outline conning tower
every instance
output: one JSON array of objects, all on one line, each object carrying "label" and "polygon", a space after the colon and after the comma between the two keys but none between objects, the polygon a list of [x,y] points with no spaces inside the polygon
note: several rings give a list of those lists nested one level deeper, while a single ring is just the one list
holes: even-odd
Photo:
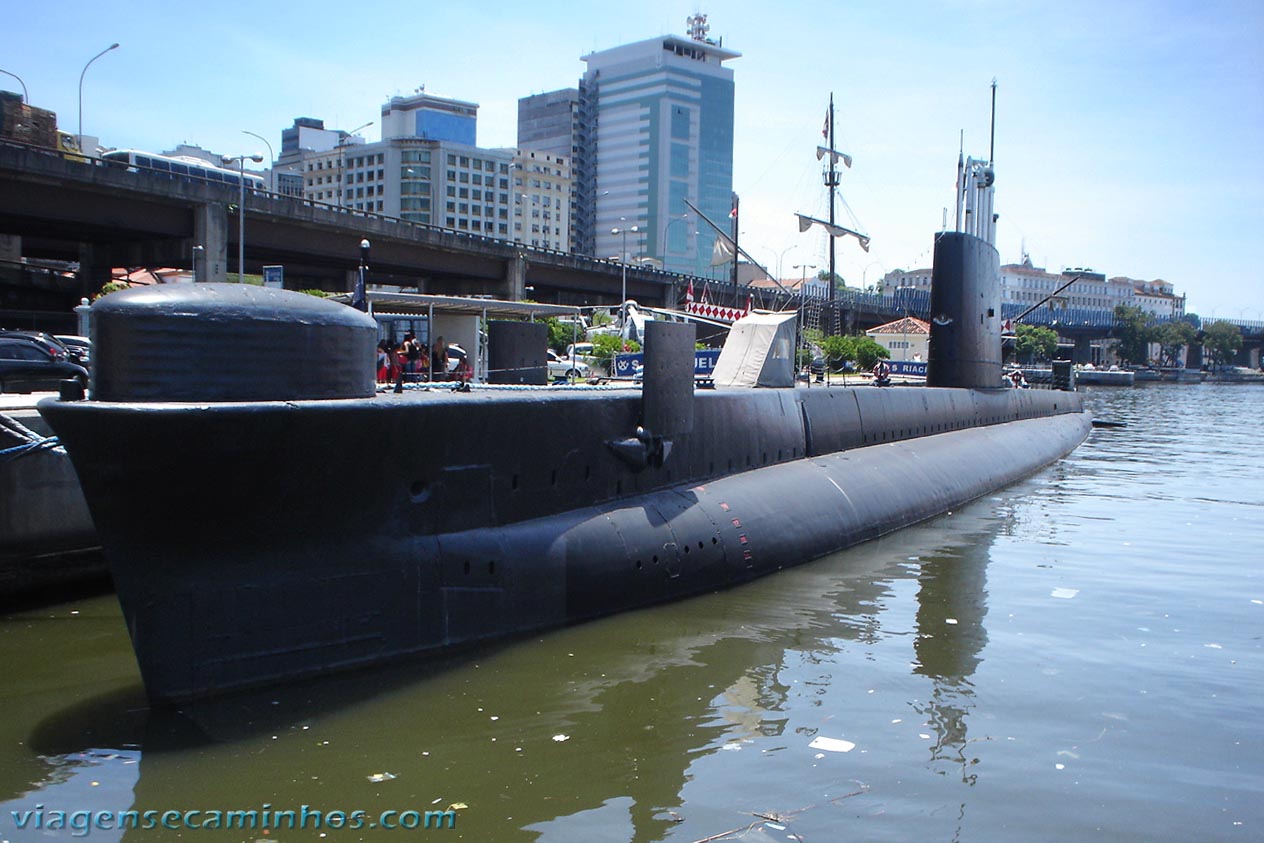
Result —
[{"label": "conning tower", "polygon": [[994,211],[994,191],[995,79],[992,84],[992,142],[988,160],[965,159],[959,152],[956,206],[956,230],[941,232],[936,237],[932,275],[931,314],[927,382],[929,386],[972,388],[1000,388],[1002,357],[999,254],[995,246],[996,222],[998,218]]}]

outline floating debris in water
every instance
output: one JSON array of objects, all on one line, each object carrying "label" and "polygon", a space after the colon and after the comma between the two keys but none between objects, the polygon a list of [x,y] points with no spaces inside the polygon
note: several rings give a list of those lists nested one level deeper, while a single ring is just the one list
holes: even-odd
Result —
[{"label": "floating debris in water", "polygon": [[571,738],[567,735],[563,734],[557,734],[552,737],[552,740],[556,742],[564,742],[569,740]]},{"label": "floating debris in water", "polygon": [[1052,597],[1062,599],[1071,599],[1077,596],[1080,590],[1076,589],[1059,587],[1052,590],[1051,595]]},{"label": "floating debris in water", "polygon": [[370,782],[378,783],[391,780],[396,779],[396,775],[389,772],[381,772],[368,775],[367,778]]},{"label": "floating debris in water", "polygon": [[856,744],[846,740],[818,736],[809,743],[810,748],[833,752],[849,752],[855,748]]},{"label": "floating debris in water", "polygon": [[958,620],[954,618],[945,618],[945,623],[949,625],[958,625]]}]

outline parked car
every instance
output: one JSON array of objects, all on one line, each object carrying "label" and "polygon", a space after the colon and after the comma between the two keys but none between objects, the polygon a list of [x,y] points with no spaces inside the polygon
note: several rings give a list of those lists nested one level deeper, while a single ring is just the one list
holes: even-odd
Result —
[{"label": "parked car", "polygon": [[44,332],[3,329],[0,333],[0,337],[14,337],[32,340],[47,349],[57,360],[71,360],[71,354],[69,350],[62,342],[52,335]]},{"label": "parked car", "polygon": [[72,335],[54,335],[54,338],[67,348],[71,361],[91,370],[91,341],[87,337]]},{"label": "parked car", "polygon": [[564,358],[550,349],[547,362],[549,378],[554,379],[562,378],[571,379],[587,379],[591,373],[591,369],[589,365],[581,360]]},{"label": "parked car", "polygon": [[36,339],[10,332],[0,336],[0,392],[28,393],[38,391],[57,391],[62,380],[76,379],[86,388],[88,381],[88,372],[84,367],[57,357],[55,353]]},{"label": "parked car", "polygon": [[594,353],[594,344],[586,341],[568,345],[563,357],[567,359],[575,359],[588,365],[592,373],[599,376],[606,376],[605,368],[599,362]]}]

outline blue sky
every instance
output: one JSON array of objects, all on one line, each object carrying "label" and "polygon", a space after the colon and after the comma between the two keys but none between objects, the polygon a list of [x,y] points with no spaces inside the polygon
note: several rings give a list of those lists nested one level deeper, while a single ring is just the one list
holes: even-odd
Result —
[{"label": "blue sky", "polygon": [[[856,160],[843,177],[843,197],[873,241],[867,255],[852,240],[839,241],[839,270],[851,284],[871,283],[888,269],[929,266],[932,238],[951,204],[960,131],[968,154],[987,155],[990,81],[999,80],[996,140],[998,241],[1003,261],[1018,261],[1024,245],[1036,264],[1054,271],[1073,266],[1144,279],[1164,278],[1189,297],[1189,309],[1205,316],[1264,319],[1264,4],[1258,0],[1194,2],[959,0],[940,2],[751,2],[600,4],[489,2],[474,4],[364,0],[357,3],[224,0],[195,8],[155,2],[4,2],[6,26],[0,69],[22,76],[34,105],[55,110],[62,128],[76,131],[79,76],[86,61],[114,41],[122,46],[93,63],[83,82],[83,129],[110,146],[165,150],[184,140],[223,154],[267,152],[245,129],[280,144],[280,131],[298,116],[322,117],[328,127],[348,129],[378,119],[385,99],[417,88],[480,103],[479,145],[515,146],[518,97],[575,85],[589,52],[685,29],[685,19],[696,10],[708,14],[712,36],[743,55],[729,64],[737,78],[735,188],[742,198],[742,246],[788,278],[799,264],[826,265],[823,236],[799,233],[793,214],[825,215],[826,201],[815,153],[830,92],[835,97],[839,146]],[[15,79],[0,74],[0,88],[21,89]],[[377,123],[363,134],[378,139]]]}]

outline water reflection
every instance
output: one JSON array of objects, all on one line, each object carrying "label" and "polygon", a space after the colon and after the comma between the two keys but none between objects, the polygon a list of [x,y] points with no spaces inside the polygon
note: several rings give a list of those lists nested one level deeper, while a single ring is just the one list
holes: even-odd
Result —
[{"label": "water reflection", "polygon": [[923,558],[918,583],[914,674],[931,678],[933,685],[930,699],[916,709],[925,716],[935,736],[931,751],[932,760],[959,769],[962,782],[973,786],[978,776],[969,770],[979,759],[966,756],[966,747],[969,742],[966,720],[973,706],[974,688],[970,680],[980,662],[980,654],[988,641],[984,620],[987,614],[986,593],[987,546],[960,547],[954,554],[937,553]]},{"label": "water reflection", "polygon": [[[463,803],[458,826],[470,839],[580,839],[597,826],[611,839],[659,840],[677,833],[679,819],[699,812],[686,795],[703,770],[721,793],[729,777],[747,779],[760,755],[789,751],[802,755],[812,734],[801,695],[826,700],[851,678],[836,671],[840,651],[909,640],[909,612],[915,612],[911,673],[932,680],[933,692],[916,706],[935,732],[931,764],[959,766],[970,783],[967,722],[972,706],[971,679],[986,644],[986,566],[990,540],[1005,523],[985,503],[926,528],[919,528],[740,589],[596,622],[426,665],[352,674],[135,717],[135,685],[54,710],[30,731],[33,752],[68,765],[85,746],[144,746],[138,765],[92,773],[111,782],[110,790],[73,796],[89,807],[117,810],[297,809],[304,804],[322,810],[425,810]],[[50,776],[33,795],[49,803],[63,797]],[[125,841],[163,839],[158,831],[128,830]],[[284,831],[272,831],[271,840],[289,839]]]}]

